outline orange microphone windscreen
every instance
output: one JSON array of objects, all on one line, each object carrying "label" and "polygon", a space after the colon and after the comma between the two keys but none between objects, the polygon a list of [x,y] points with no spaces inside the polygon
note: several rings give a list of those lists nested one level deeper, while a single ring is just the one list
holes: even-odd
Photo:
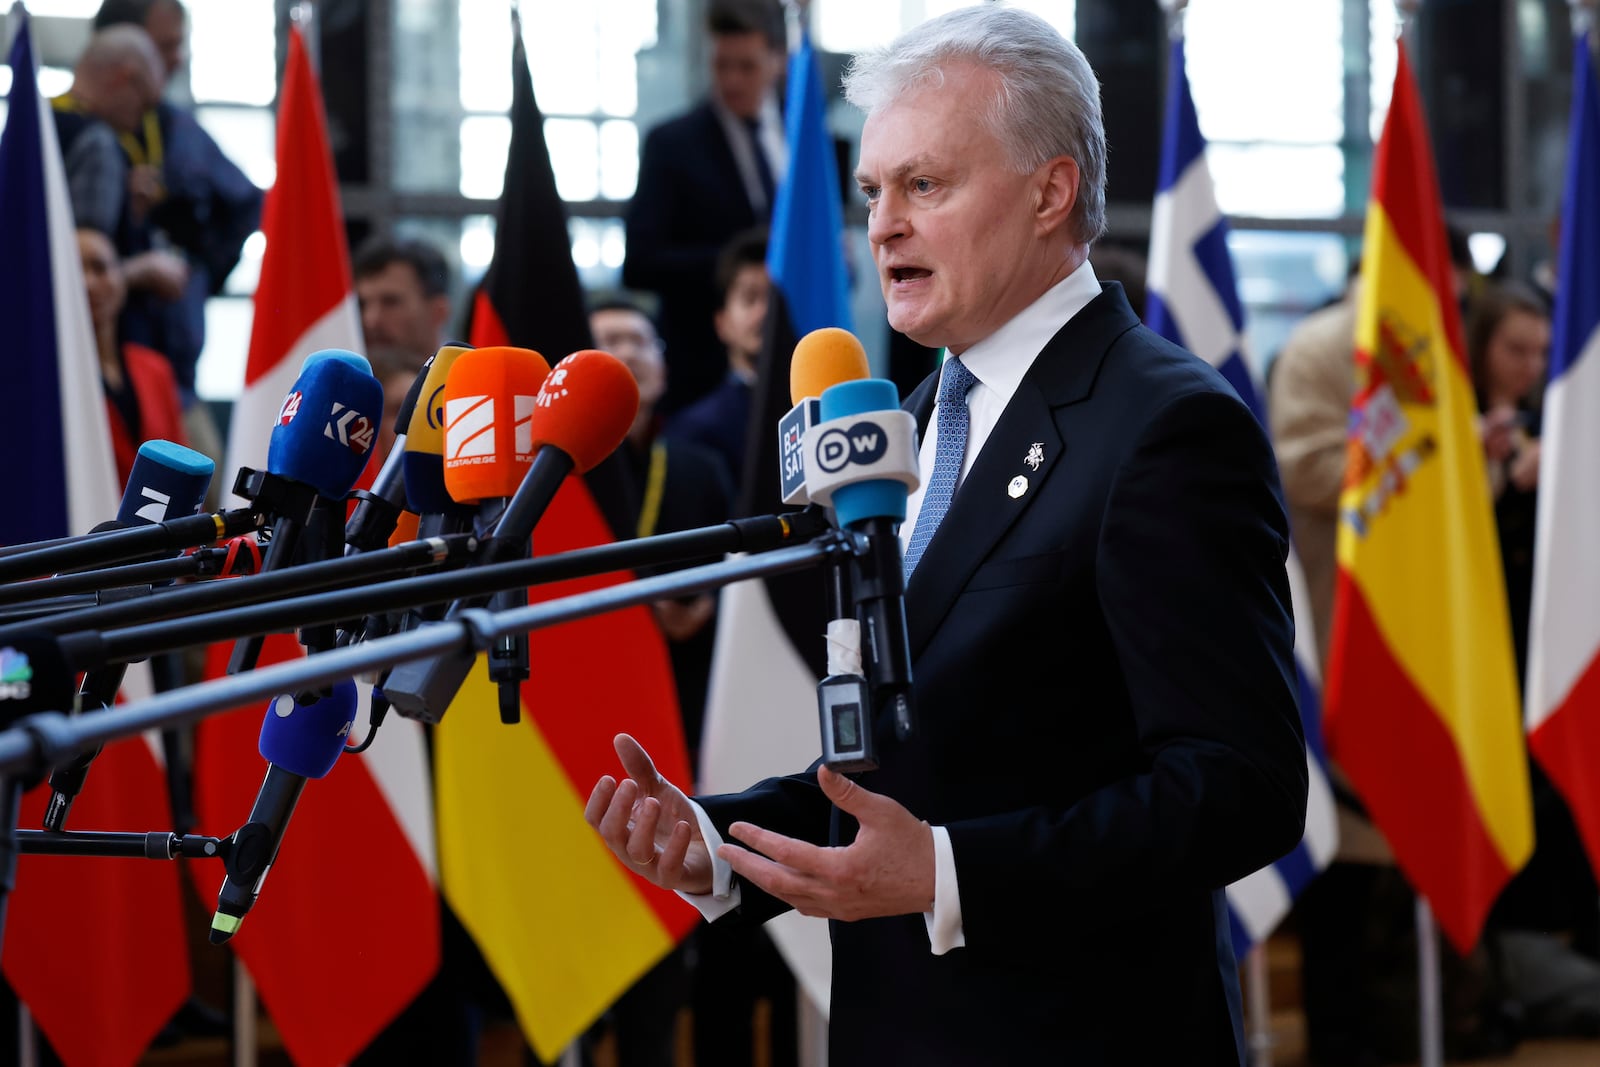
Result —
[{"label": "orange microphone windscreen", "polygon": [[849,331],[834,326],[811,331],[799,340],[794,350],[790,369],[791,391],[791,404],[798,404],[805,398],[820,397],[823,391],[836,384],[870,377],[870,369],[865,351],[860,341]]},{"label": "orange microphone windscreen", "polygon": [[626,366],[605,351],[581,350],[562,359],[551,371],[538,394],[532,427],[533,446],[550,445],[570,456],[578,473],[586,473],[609,455],[626,437],[639,408],[638,385]]},{"label": "orange microphone windscreen", "polygon": [[444,394],[444,483],[452,500],[463,504],[514,496],[530,465],[534,451],[531,433],[535,399],[550,368],[544,358],[531,350],[508,347],[485,347],[461,353],[449,369]]}]

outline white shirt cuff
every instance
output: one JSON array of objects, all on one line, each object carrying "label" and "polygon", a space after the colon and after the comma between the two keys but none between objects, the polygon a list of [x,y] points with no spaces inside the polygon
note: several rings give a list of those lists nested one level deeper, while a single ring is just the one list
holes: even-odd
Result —
[{"label": "white shirt cuff", "polygon": [[707,922],[713,921],[738,907],[741,902],[740,886],[732,881],[732,866],[718,856],[717,851],[723,840],[707,814],[701,806],[690,800],[696,814],[699,828],[710,855],[713,869],[713,883],[712,892],[708,894],[695,894],[678,891],[678,895],[696,908]]},{"label": "white shirt cuff", "polygon": [[954,948],[965,947],[965,941],[954,855],[947,828],[934,825],[932,832],[936,865],[935,898],[933,911],[924,913],[932,954],[942,955]]}]

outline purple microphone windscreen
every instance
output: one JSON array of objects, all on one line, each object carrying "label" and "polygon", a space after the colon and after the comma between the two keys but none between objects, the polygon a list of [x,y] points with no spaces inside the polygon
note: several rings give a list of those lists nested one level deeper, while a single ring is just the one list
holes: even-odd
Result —
[{"label": "purple microphone windscreen", "polygon": [[327,500],[342,499],[356,483],[370,457],[385,406],[382,386],[373,375],[336,356],[309,362],[287,394],[269,440],[267,466],[269,473],[311,486]]},{"label": "purple microphone windscreen", "polygon": [[214,472],[214,463],[210,458],[190,448],[166,440],[152,440],[142,444],[138,450],[116,518],[117,523],[127,526],[157,523],[194,514],[200,509]]},{"label": "purple microphone windscreen", "polygon": [[354,682],[346,680],[336,684],[330,695],[312,703],[301,703],[289,694],[277,696],[268,705],[260,735],[259,750],[264,759],[286,771],[310,779],[322,778],[331,770],[344,747],[352,729],[358,706],[357,690]]}]

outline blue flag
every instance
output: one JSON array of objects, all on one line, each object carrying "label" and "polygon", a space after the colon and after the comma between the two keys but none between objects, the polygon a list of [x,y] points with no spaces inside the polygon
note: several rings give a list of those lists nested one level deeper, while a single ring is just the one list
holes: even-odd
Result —
[{"label": "blue flag", "polygon": [[5,253],[0,258],[0,320],[6,324],[6,344],[0,347],[0,377],[8,407],[0,421],[0,454],[9,458],[5,509],[0,509],[0,544],[16,544],[83,533],[116,514],[119,496],[94,340],[62,161],[50,108],[39,94],[29,24],[24,18],[8,56],[12,79],[6,125],[0,136],[0,232],[5,238]]},{"label": "blue flag", "polygon": [[826,130],[822,84],[809,34],[789,59],[786,128],[789,152],[788,167],[777,193],[768,251],[768,268],[787,305],[797,335],[825,327],[851,328],[848,281],[842,240],[843,222],[838,171],[832,140]]},{"label": "blue flag", "polygon": [[[1243,352],[1244,317],[1227,242],[1227,224],[1218,207],[1186,74],[1182,39],[1172,45],[1161,164],[1152,222],[1146,318],[1149,327],[1215,366],[1265,426],[1265,399]],[[1306,736],[1310,786],[1305,836],[1299,846],[1277,862],[1228,887],[1234,946],[1240,955],[1269,935],[1288,911],[1295,895],[1332,859],[1337,845],[1337,826],[1322,741],[1317,655],[1303,575],[1298,559],[1291,550],[1288,567],[1294,605],[1301,716]]]}]

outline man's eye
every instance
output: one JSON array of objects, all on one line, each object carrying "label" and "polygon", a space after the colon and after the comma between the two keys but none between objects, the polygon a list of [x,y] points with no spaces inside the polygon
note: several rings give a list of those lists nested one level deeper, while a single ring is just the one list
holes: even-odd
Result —
[{"label": "man's eye", "polygon": [[880,187],[876,186],[861,186],[861,192],[864,197],[869,203],[877,200],[881,191]]},{"label": "man's eye", "polygon": [[934,184],[931,180],[924,178],[914,179],[912,184],[915,191],[922,193],[930,192],[934,188]]}]

